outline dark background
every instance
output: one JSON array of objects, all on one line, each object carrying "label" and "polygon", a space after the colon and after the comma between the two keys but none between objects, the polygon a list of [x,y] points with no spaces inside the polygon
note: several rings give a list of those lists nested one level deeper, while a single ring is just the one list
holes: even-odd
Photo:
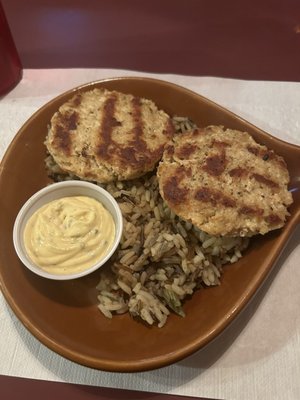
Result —
[{"label": "dark background", "polygon": [[153,72],[216,76],[251,79],[300,81],[300,0],[256,0],[250,1],[228,0],[80,0],[1,0],[3,4],[24,68],[51,68],[88,67],[119,68]]}]

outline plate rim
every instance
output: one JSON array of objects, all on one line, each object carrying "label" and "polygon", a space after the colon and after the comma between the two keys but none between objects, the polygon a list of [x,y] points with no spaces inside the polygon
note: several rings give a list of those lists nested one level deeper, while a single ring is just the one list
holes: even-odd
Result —
[{"label": "plate rim", "polygon": [[[268,264],[268,268],[263,270],[261,275],[243,298],[238,307],[220,321],[217,328],[207,336],[201,340],[201,345],[196,341],[192,341],[183,348],[165,356],[154,357],[132,362],[103,360],[100,362],[89,357],[83,357],[77,353],[60,345],[48,337],[29,321],[28,317],[23,313],[6,286],[3,278],[0,264],[0,287],[5,299],[23,325],[41,342],[53,351],[70,360],[89,367],[114,372],[134,372],[150,370],[162,367],[173,363],[179,361],[205,346],[220,335],[220,334],[242,311],[262,285],[272,270],[275,262],[285,247],[289,238],[291,237],[297,225],[300,221],[300,206],[297,211],[287,222],[284,229],[282,229],[278,240],[277,251],[272,253],[272,257]],[[300,146],[295,145],[278,138],[276,138],[225,108],[198,93],[177,84],[156,78],[128,76],[123,77],[119,77],[107,78],[93,81],[77,86],[62,93],[56,96],[47,102],[31,115],[20,128],[9,144],[1,161],[0,166],[0,182],[5,168],[5,164],[18,139],[37,116],[51,105],[66,96],[107,82],[111,82],[123,80],[133,80],[153,82],[173,87],[173,88],[201,98],[204,102],[238,119],[247,126],[251,126],[262,134],[300,153]]]}]

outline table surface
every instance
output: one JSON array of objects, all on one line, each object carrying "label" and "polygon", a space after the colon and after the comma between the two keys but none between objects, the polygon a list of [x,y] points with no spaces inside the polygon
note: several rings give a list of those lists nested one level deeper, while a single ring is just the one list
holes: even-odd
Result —
[{"label": "table surface", "polygon": [[[40,107],[58,94],[80,84],[107,77],[128,75],[153,76],[183,85],[222,105],[268,132],[289,142],[300,145],[300,0],[254,0],[250,2],[210,0],[153,0],[147,3],[136,0],[43,0],[1,0],[24,68],[23,79],[15,89],[0,100],[0,160],[22,124]],[[21,390],[25,399],[31,391],[32,398],[38,398],[44,389],[44,398],[65,398],[67,394],[75,399],[103,398],[161,398],[168,395],[192,396],[219,399],[300,399],[300,321],[299,317],[300,293],[299,289],[300,271],[297,267],[300,254],[300,229],[298,229],[262,289],[234,323],[215,341],[194,355],[174,365],[155,371],[132,374],[107,373],[80,366],[54,353],[41,344],[22,326],[0,293],[0,377],[1,391],[10,399],[17,399]],[[127,389],[142,392],[111,392],[109,388]]]},{"label": "table surface", "polygon": [[[266,282],[254,299],[227,330],[216,340],[192,356],[173,365],[158,370],[140,373],[108,373],[84,367],[65,359],[47,348],[32,336],[17,319],[0,294],[0,374],[41,380],[110,388],[127,389],[155,393],[224,399],[300,399],[300,393],[300,344],[300,320],[299,315],[300,293],[299,289],[300,271],[298,267],[300,252],[300,230],[298,229]],[[26,69],[22,80],[16,88],[0,100],[0,159],[23,123],[40,107],[58,94],[83,83],[114,76],[151,76],[179,84],[205,96],[225,107],[277,137],[296,144],[300,145],[300,82],[273,82],[238,80],[209,77],[194,77],[179,75],[148,74],[134,71],[97,69]],[[7,388],[17,391],[18,385],[10,385],[11,380],[7,380]],[[64,394],[64,389],[56,386],[52,389]],[[86,399],[95,392],[85,392]]]}]

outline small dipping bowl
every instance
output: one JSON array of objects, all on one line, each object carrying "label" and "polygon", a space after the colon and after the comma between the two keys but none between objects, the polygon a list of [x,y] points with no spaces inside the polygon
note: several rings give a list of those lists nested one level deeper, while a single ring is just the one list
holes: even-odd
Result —
[{"label": "small dipping bowl", "polygon": [[[13,241],[16,252],[23,264],[30,270],[36,274],[45,278],[56,280],[68,280],[82,277],[91,273],[98,269],[108,261],[114,253],[118,246],[122,235],[123,225],[122,213],[116,200],[103,188],[95,184],[83,181],[72,180],[51,184],[37,192],[33,196],[29,198],[20,210],[15,221],[13,231]],[[73,196],[85,196],[93,198],[100,202],[112,216],[115,224],[115,234],[114,241],[108,253],[95,264],[88,268],[78,272],[66,274],[58,274],[47,272],[33,262],[27,254],[23,238],[25,227],[30,217],[39,209],[46,204],[58,199]]]}]

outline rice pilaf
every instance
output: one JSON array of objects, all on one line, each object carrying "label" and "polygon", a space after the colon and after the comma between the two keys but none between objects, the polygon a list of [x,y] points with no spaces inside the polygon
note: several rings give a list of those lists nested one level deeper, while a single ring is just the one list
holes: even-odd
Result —
[{"label": "rice pilaf", "polygon": [[211,286],[220,284],[220,279],[223,264],[236,262],[242,255],[242,251],[248,246],[248,239],[239,237],[213,237],[196,228],[191,224],[180,219],[170,210],[159,195],[157,178],[154,174],[131,182],[119,182],[107,185],[106,189],[116,198],[122,210],[124,221],[124,227],[123,236],[110,271],[102,274],[97,288],[99,292],[99,308],[106,317],[111,318],[114,313],[119,314],[129,312],[134,318],[140,318],[151,325],[156,324],[160,327],[164,325],[171,310],[180,316],[184,316],[182,305],[184,299],[202,286]]},{"label": "rice pilaf", "polygon": [[[127,181],[118,181],[103,185],[113,196],[120,206],[123,215],[124,227],[122,238],[110,268],[101,272],[99,282],[97,286],[98,294],[98,307],[105,317],[111,318],[116,314],[122,314],[127,312],[133,317],[141,320],[150,325],[164,326],[171,312],[184,316],[183,304],[184,300],[198,289],[204,287],[219,285],[223,265],[233,263],[242,257],[242,252],[248,247],[249,239],[241,237],[218,237],[209,235],[175,215],[165,203],[159,193],[156,171],[139,178]],[[56,181],[79,178],[63,173],[50,156],[46,160],[46,166],[52,178]],[[177,132],[182,132],[196,127],[189,119],[181,117],[174,117],[173,122]]]}]

